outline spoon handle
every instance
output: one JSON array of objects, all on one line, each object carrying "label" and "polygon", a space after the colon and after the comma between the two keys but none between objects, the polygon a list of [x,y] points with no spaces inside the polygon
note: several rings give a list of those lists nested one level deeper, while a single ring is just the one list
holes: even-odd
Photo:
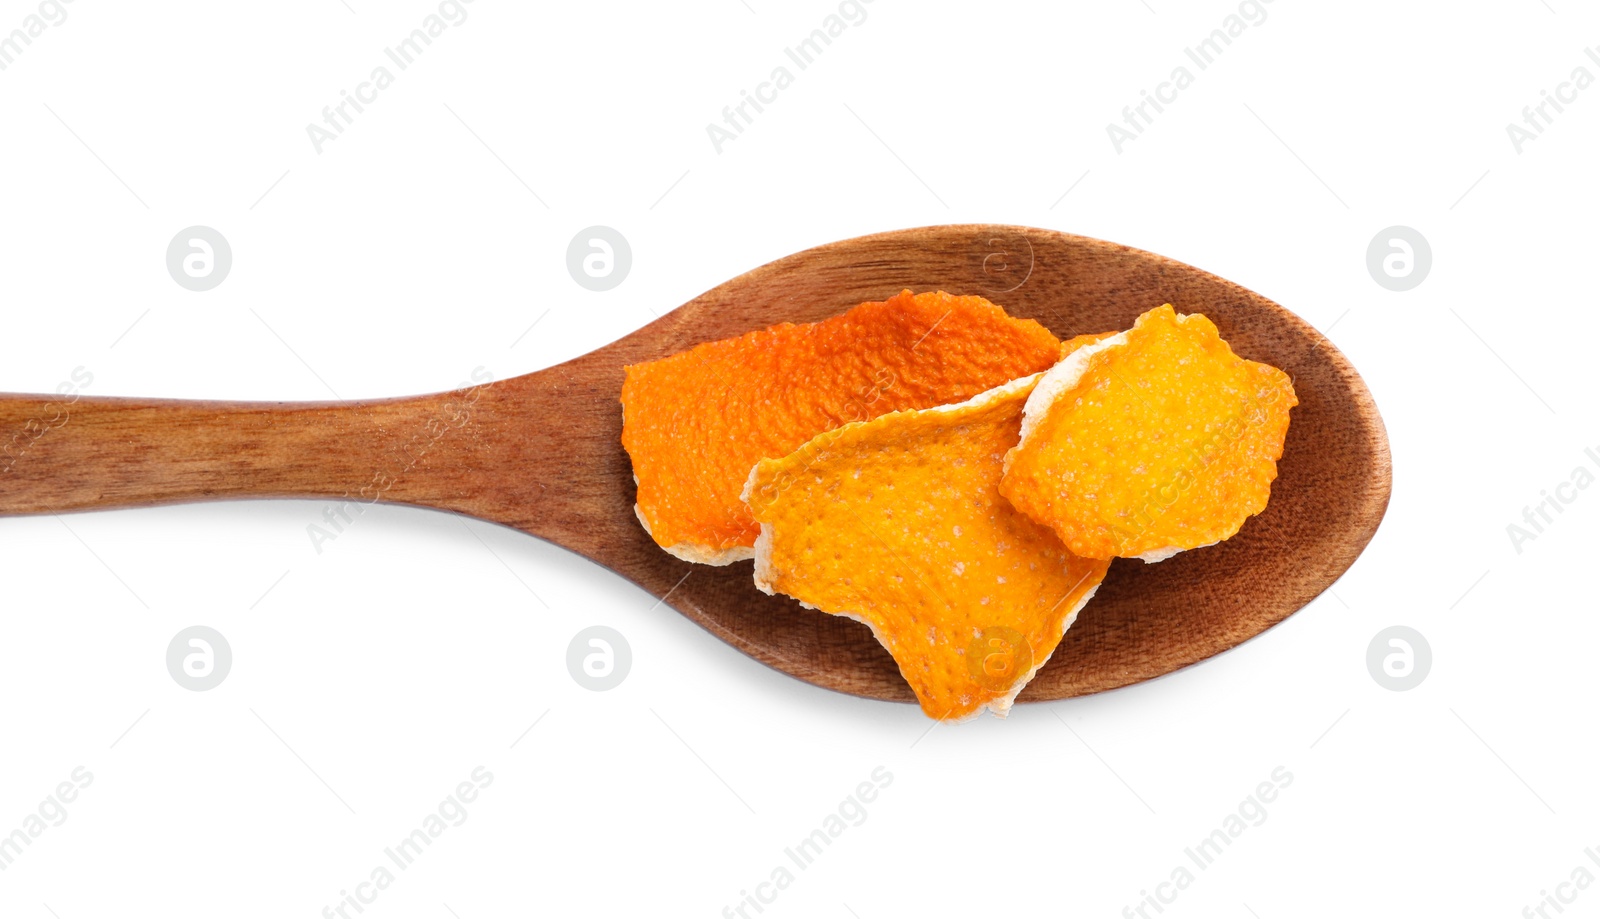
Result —
[{"label": "spoon handle", "polygon": [[0,395],[0,514],[30,514],[241,497],[309,497],[430,503],[440,486],[436,473],[451,438],[474,423],[474,407],[482,387],[419,397],[359,402],[300,403],[180,401],[100,397]]}]

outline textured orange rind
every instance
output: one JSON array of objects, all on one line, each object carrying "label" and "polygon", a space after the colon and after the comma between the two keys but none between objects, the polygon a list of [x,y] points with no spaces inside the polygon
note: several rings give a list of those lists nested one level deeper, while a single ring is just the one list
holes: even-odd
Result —
[{"label": "textured orange rind", "polygon": [[754,578],[760,590],[791,595],[807,606],[865,622],[895,660],[926,714],[940,720],[961,721],[987,709],[1003,717],[1020,691],[1055,650],[1063,634],[1102,580],[1110,562],[1076,557],[1050,531],[1014,509],[999,493],[1003,456],[1017,443],[1025,401],[1040,375],[1034,373],[957,404],[889,414],[824,433],[784,458],[762,460],[751,472],[744,494],[760,526]]},{"label": "textured orange rind", "polygon": [[820,433],[890,412],[959,402],[1011,379],[1045,370],[1058,360],[1060,342],[1035,321],[1015,319],[983,298],[906,291],[885,301],[865,303],[826,321],[802,325],[786,323],[735,338],[703,344],[668,358],[627,367],[622,391],[624,444],[632,463],[637,490],[636,516],[655,541],[676,557],[708,564],[726,564],[751,556],[759,529],[739,495],[752,467],[762,458],[786,456]]},{"label": "textured orange rind", "polygon": [[1132,329],[1080,348],[1044,375],[1026,404],[1019,444],[1007,454],[1001,491],[1022,513],[1053,529],[1072,552],[1089,558],[1138,557],[1150,562],[1228,538],[1266,506],[1296,398],[1290,378],[1277,368],[1237,357],[1204,315],[1181,315],[1167,304],[1141,315]]}]

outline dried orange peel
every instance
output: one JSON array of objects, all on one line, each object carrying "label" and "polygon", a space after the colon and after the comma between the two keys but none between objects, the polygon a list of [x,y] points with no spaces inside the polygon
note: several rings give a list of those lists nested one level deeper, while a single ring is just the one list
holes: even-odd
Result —
[{"label": "dried orange peel", "polygon": [[1041,377],[1026,405],[1019,444],[1006,455],[1001,491],[1021,512],[1052,529],[1073,553],[1091,558],[1138,557],[1148,562],[1228,538],[1266,506],[1296,398],[1290,377],[1277,368],[1236,356],[1210,320],[1200,314],[1178,315],[1169,303],[1143,314],[1132,329],[1080,348]]},{"label": "dried orange peel", "polygon": [[1066,629],[1102,581],[1110,562],[1075,557],[1050,530],[1019,513],[999,493],[1003,457],[1018,441],[1024,405],[1041,373],[1012,381],[958,404],[889,414],[824,433],[782,459],[764,459],[751,471],[744,495],[761,527],[756,546],[755,582],[761,590],[792,595],[804,605],[865,622],[892,655],[927,715],[942,720],[963,720],[987,708],[1004,717],[1017,694],[1054,651]]},{"label": "dried orange peel", "polygon": [[707,343],[664,359],[627,367],[622,392],[624,445],[630,455],[637,487],[636,515],[656,542],[677,558],[718,565],[752,556],[758,528],[740,494],[753,466],[762,458],[786,456],[820,433],[890,412],[959,402],[1012,379],[1045,370],[1058,360],[1060,342],[1036,321],[1010,318],[1001,308],[980,297],[906,291],[885,301],[867,303],[813,325],[783,324],[728,340]]}]

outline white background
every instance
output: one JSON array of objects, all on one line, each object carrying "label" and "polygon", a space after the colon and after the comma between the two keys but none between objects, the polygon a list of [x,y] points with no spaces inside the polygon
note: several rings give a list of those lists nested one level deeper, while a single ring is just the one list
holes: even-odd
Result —
[{"label": "white background", "polygon": [[[828,3],[523,4],[481,0],[319,155],[305,132],[437,6],[364,0],[240,4],[77,2],[0,75],[0,391],[47,392],[84,367],[88,394],[294,400],[398,395],[451,388],[480,366],[505,379],[590,351],[737,273],[799,249],[868,232],[945,222],[1016,222],[1112,239],[1194,263],[1274,298],[1325,331],[1365,375],[1394,446],[1394,501],[1371,548],[1333,589],[1271,632],[1222,657],[1149,684],[934,731],[914,706],[862,701],[813,688],[748,660],[630,584],[557,548],[502,528],[423,510],[380,508],[316,553],[307,535],[321,502],[224,504],[0,521],[0,834],[14,830],[80,764],[94,781],[0,876],[0,916],[320,916],[481,764],[495,780],[366,915],[474,919],[510,915],[723,915],[880,765],[894,782],[762,915],[882,919],[911,915],[1127,915],[1278,766],[1294,780],[1163,916],[1519,915],[1589,862],[1600,804],[1593,771],[1596,489],[1518,552],[1505,529],[1600,447],[1594,408],[1597,87],[1586,91],[1519,155],[1505,128],[1583,64],[1600,17],[1575,1],[1277,3],[1119,155],[1105,131],[1237,5],[1166,0],[970,5],[879,0],[721,154],[704,129],[838,6]],[[163,265],[168,240],[195,223],[218,228],[234,247],[232,275],[206,294],[180,289]],[[633,271],[615,291],[584,291],[565,272],[568,240],[595,223],[616,227],[633,244]],[[218,628],[234,649],[232,674],[209,693],[181,689],[163,664],[168,640],[194,623]],[[595,623],[619,629],[633,647],[633,672],[610,693],[580,689],[563,663],[568,640]],[[1395,223],[1417,228],[1433,245],[1432,275],[1406,294],[1380,289],[1364,267],[1369,240]],[[1399,623],[1426,635],[1435,664],[1420,688],[1391,693],[1367,674],[1366,647],[1379,630]],[[3,0],[0,32],[18,26],[37,4]],[[1567,888],[1581,915],[1600,909],[1600,888]]]}]

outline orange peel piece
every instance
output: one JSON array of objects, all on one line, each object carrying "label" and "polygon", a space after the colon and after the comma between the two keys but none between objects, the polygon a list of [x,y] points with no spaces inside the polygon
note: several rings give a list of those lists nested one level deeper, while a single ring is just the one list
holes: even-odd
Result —
[{"label": "orange peel piece", "polygon": [[760,526],[754,578],[761,591],[788,593],[806,606],[865,622],[892,655],[927,715],[940,720],[962,720],[988,709],[1003,717],[1020,691],[1046,661],[1105,575],[1109,562],[1075,557],[1050,531],[1013,508],[999,493],[1003,455],[1017,443],[1025,401],[1041,373],[994,388],[963,403],[891,414],[824,433],[784,458],[762,460],[751,472],[744,494]]},{"label": "orange peel piece", "polygon": [[1052,529],[1073,553],[1092,558],[1138,557],[1150,563],[1228,538],[1267,504],[1296,397],[1290,377],[1277,368],[1236,356],[1211,321],[1201,314],[1178,315],[1169,303],[1143,314],[1130,330],[1078,349],[1042,377],[1026,404],[1020,442],[1006,456],[1001,491],[1021,512]]},{"label": "orange peel piece", "polygon": [[1059,357],[1059,340],[1036,321],[1016,319],[982,297],[905,291],[885,301],[865,303],[822,322],[800,325],[787,323],[726,340],[707,343],[664,359],[627,367],[622,391],[623,421],[622,442],[630,456],[637,485],[636,515],[655,541],[674,556],[718,566],[752,556],[758,528],[740,494],[753,466],[762,458],[786,456],[820,433],[890,412],[959,402],[1011,379],[1048,369]]}]

